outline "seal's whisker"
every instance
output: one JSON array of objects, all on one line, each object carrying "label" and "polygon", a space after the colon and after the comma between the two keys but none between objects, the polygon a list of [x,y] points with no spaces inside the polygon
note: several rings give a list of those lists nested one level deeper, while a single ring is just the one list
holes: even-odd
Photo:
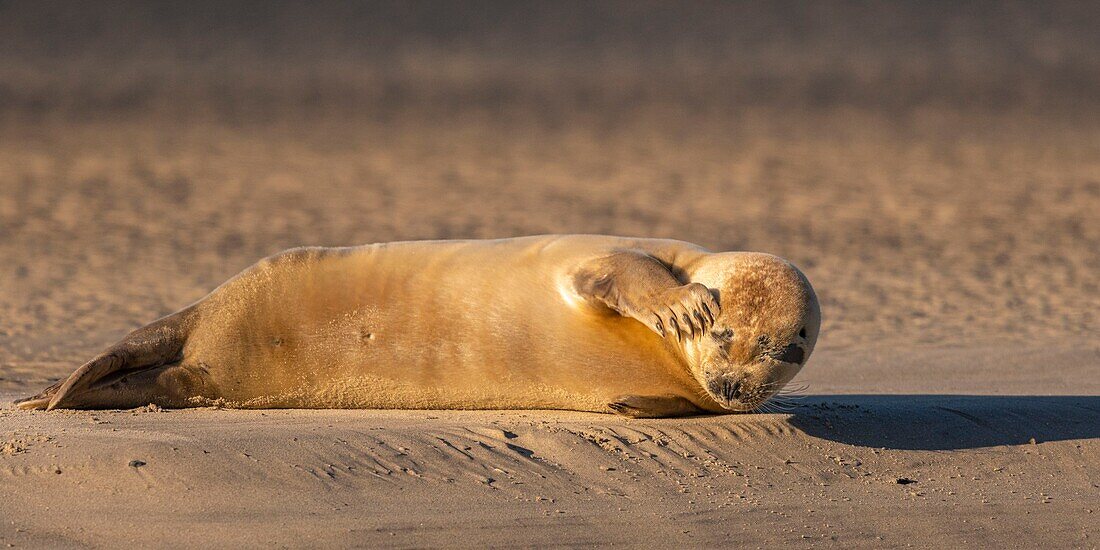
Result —
[{"label": "seal's whisker", "polygon": [[796,405],[807,396],[798,396],[782,395],[778,395],[773,398],[778,402],[787,404]]},{"label": "seal's whisker", "polygon": [[775,396],[788,399],[803,399],[809,396],[804,394],[792,393],[779,393]]},{"label": "seal's whisker", "polygon": [[777,391],[781,391],[786,385],[785,383],[772,382],[768,383],[762,384],[758,387],[764,391],[769,391],[773,390]]},{"label": "seal's whisker", "polygon": [[772,405],[785,411],[792,411],[799,408],[798,404],[784,403],[776,403]]},{"label": "seal's whisker", "polygon": [[783,405],[772,403],[771,405],[774,410],[778,412],[782,412],[784,413],[789,412],[797,408],[792,406],[787,405]]},{"label": "seal's whisker", "polygon": [[769,404],[773,406],[789,406],[793,404],[781,397],[779,398],[774,397],[763,402]]},{"label": "seal's whisker", "polygon": [[777,393],[790,394],[795,394],[802,393],[806,392],[809,388],[809,384],[799,384],[801,385],[794,386],[786,385],[779,389]]},{"label": "seal's whisker", "polygon": [[701,385],[694,388],[696,395],[701,398],[709,398],[710,394],[704,386]]},{"label": "seal's whisker", "polygon": [[773,407],[787,411],[793,410],[799,406],[797,402],[801,397],[795,397],[780,395],[775,395],[768,401]]},{"label": "seal's whisker", "polygon": [[756,411],[771,414],[781,414],[789,412],[791,408],[784,404],[769,400],[762,403],[757,407]]},{"label": "seal's whisker", "polygon": [[773,398],[781,399],[786,400],[792,400],[797,401],[802,400],[808,397],[807,395],[791,394],[776,394]]},{"label": "seal's whisker", "polygon": [[760,385],[761,388],[773,388],[797,390],[802,390],[806,389],[810,386],[805,383],[800,383],[796,385],[792,385],[790,381],[786,382],[771,382],[765,383]]},{"label": "seal's whisker", "polygon": [[765,414],[771,415],[778,414],[778,412],[783,412],[775,404],[770,401],[763,401],[757,408]]},{"label": "seal's whisker", "polygon": [[784,385],[784,389],[788,389],[794,391],[799,391],[804,390],[809,388],[809,384],[805,383],[794,384],[788,383]]}]

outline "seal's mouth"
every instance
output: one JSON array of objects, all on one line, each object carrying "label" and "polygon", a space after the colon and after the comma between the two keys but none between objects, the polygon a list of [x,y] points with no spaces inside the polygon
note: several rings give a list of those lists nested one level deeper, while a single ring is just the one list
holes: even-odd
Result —
[{"label": "seal's mouth", "polygon": [[[706,377],[706,382],[702,385],[709,396],[723,408],[736,412],[751,412],[759,410],[774,396],[779,393],[801,368],[801,361],[782,361],[772,357],[768,357],[754,366],[723,374],[715,374]],[[781,353],[792,359],[803,359],[804,353],[801,348],[796,348],[798,352],[785,350]]]},{"label": "seal's mouth", "polygon": [[727,375],[714,378],[705,386],[710,397],[725,409],[737,412],[750,412],[760,407],[774,392],[766,390],[765,386],[753,383],[746,378],[735,375]]}]

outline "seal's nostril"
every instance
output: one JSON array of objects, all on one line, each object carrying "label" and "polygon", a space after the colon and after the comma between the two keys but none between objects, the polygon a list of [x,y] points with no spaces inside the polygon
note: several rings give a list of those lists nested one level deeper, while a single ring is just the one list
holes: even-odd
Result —
[{"label": "seal's nostril", "polygon": [[802,338],[806,338],[807,335],[805,327],[802,327],[799,332],[799,336]]},{"label": "seal's nostril", "polygon": [[727,380],[724,384],[723,391],[723,397],[728,401],[740,398],[741,394],[742,394],[740,381]]}]

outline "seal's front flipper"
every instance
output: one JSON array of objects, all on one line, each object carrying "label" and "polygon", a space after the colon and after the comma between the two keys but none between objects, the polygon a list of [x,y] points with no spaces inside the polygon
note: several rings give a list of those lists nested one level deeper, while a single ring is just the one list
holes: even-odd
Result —
[{"label": "seal's front flipper", "polygon": [[691,282],[685,284],[675,277],[668,267],[645,252],[622,251],[586,262],[573,275],[573,282],[576,292],[591,302],[602,304],[624,316],[631,317],[641,322],[662,337],[673,337],[678,341],[702,336],[713,324],[719,313],[719,304],[705,285]]},{"label": "seal's front flipper", "polygon": [[687,416],[705,412],[683,397],[669,396],[651,396],[625,395],[619,397],[607,405],[614,413],[633,418],[657,418]]}]

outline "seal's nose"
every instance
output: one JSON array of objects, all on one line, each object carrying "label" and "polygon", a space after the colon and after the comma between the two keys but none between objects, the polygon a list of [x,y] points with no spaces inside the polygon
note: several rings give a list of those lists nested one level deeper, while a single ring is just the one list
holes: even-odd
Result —
[{"label": "seal's nose", "polygon": [[741,383],[740,380],[733,380],[727,379],[723,384],[722,393],[723,397],[728,401],[741,398],[742,393]]},{"label": "seal's nose", "polygon": [[781,362],[801,364],[805,357],[804,350],[799,346],[795,344],[789,344],[777,358]]}]

